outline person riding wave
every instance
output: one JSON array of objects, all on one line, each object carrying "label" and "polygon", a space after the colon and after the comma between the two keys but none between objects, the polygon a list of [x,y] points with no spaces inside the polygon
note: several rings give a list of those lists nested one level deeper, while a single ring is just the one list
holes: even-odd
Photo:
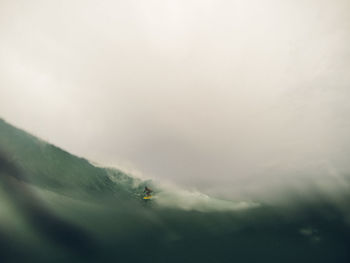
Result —
[{"label": "person riding wave", "polygon": [[146,186],[145,185],[144,194],[145,192],[146,196],[150,197],[148,196],[151,196],[151,194],[153,191],[149,188]]}]

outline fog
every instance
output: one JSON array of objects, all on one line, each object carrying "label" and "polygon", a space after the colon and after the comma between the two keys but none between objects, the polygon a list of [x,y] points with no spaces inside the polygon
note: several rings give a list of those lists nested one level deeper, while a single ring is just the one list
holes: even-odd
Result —
[{"label": "fog", "polygon": [[346,0],[306,1],[251,0],[247,1],[155,1],[11,1],[1,0],[0,5],[0,115],[9,122],[73,153],[105,165],[117,166],[129,171],[219,196],[234,198],[241,195],[251,196],[265,192],[276,193],[288,187],[306,192],[305,185],[310,184],[329,192],[350,189],[346,176],[349,172],[350,123],[349,119],[350,77],[350,2]]}]

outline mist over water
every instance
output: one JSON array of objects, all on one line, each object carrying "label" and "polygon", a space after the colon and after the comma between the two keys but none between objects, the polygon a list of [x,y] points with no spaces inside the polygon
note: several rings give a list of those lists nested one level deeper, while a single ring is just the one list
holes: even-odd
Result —
[{"label": "mist over water", "polygon": [[[78,0],[46,1],[1,0],[0,8],[0,262],[153,262],[192,262],[346,263],[350,262],[349,246],[350,240],[350,165],[348,160],[350,145],[350,107],[348,101],[350,97],[350,2],[346,0],[232,0],[151,0],[111,1]],[[149,202],[143,199],[145,185],[153,189],[153,197]]]},{"label": "mist over water", "polygon": [[163,180],[191,190],[229,199],[244,200],[278,200],[288,191],[312,198],[313,193],[323,193],[331,198],[337,191],[346,192],[349,188],[349,136],[350,129],[349,116],[350,41],[349,0],[265,1],[108,1],[77,1],[2,1],[0,11],[1,53],[0,104],[1,115],[7,120],[71,152],[102,164],[111,165],[137,171],[145,176]]}]

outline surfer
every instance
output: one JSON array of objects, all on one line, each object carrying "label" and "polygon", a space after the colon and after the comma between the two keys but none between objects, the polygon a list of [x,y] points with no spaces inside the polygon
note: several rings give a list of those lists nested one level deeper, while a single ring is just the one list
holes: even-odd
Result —
[{"label": "surfer", "polygon": [[146,186],[145,185],[144,194],[145,192],[146,196],[150,196],[153,191],[149,188]]}]

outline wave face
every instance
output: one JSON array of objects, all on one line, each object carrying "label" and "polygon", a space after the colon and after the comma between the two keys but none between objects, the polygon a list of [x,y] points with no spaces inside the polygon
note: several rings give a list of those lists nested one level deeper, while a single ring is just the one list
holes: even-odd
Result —
[{"label": "wave face", "polygon": [[[200,193],[162,186],[152,181],[141,180],[116,169],[97,167],[86,160],[72,155],[0,120],[0,262],[193,262],[350,262],[348,247],[350,240],[350,229],[349,196],[340,196],[341,207],[320,196],[313,201],[295,200],[283,205],[262,204],[254,202],[219,200]],[[141,194],[145,184],[156,189],[156,198],[149,202],[141,200]]]}]

